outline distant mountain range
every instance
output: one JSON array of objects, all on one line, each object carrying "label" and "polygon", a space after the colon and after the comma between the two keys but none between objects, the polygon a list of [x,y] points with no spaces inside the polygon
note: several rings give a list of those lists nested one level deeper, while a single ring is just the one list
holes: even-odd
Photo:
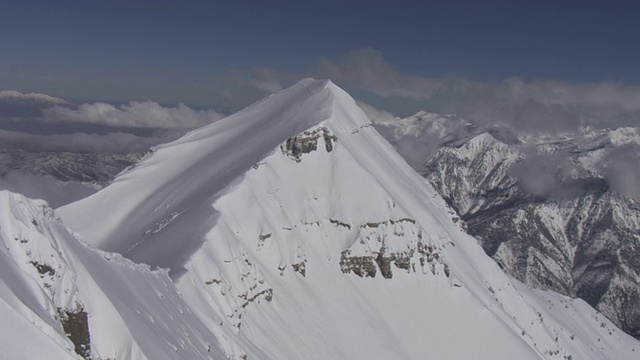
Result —
[{"label": "distant mountain range", "polygon": [[127,167],[133,165],[141,158],[143,154],[107,154],[62,152],[52,153],[37,153],[19,150],[0,150],[0,167],[4,172],[17,171],[23,171],[38,175],[43,175],[62,182],[70,181],[92,183],[100,187],[106,185],[120,172]]},{"label": "distant mountain range", "polygon": [[553,290],[571,296],[582,298],[635,337],[640,337],[640,202],[633,196],[616,191],[607,176],[608,160],[621,151],[636,151],[640,143],[640,134],[637,128],[624,128],[608,130],[585,130],[578,134],[540,135],[519,135],[509,128],[478,128],[459,118],[421,112],[412,117],[380,124],[388,138],[398,146],[408,141],[438,141],[438,149],[423,156],[424,161],[414,165],[463,220],[468,232],[479,240],[485,250],[507,273],[536,288]]}]

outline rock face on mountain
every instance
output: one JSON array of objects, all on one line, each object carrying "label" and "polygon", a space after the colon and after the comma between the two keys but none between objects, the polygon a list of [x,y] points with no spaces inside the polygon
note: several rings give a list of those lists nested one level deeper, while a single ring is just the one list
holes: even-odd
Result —
[{"label": "rock face on mountain", "polygon": [[536,288],[554,290],[567,295],[582,298],[635,337],[640,338],[640,209],[638,199],[617,190],[607,174],[607,159],[640,143],[640,135],[636,129],[625,128],[616,130],[586,131],[581,134],[539,137],[518,137],[503,129],[478,129],[458,119],[423,113],[413,117],[380,125],[392,129],[391,141],[402,142],[403,137],[436,141],[441,144],[438,150],[426,155],[426,160],[418,169],[463,220],[469,233],[478,239],[486,252],[509,274]]}]

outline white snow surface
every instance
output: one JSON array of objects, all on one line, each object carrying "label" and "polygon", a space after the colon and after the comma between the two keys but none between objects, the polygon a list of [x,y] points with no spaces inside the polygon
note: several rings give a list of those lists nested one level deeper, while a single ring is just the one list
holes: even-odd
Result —
[{"label": "white snow surface", "polygon": [[[57,210],[65,223],[96,249],[121,253],[134,261],[169,269],[173,284],[164,271],[153,271],[120,258],[116,264],[75,243],[73,251],[92,277],[78,278],[79,294],[91,317],[104,310],[113,324],[95,329],[96,348],[104,352],[117,348],[137,349],[114,356],[123,359],[206,358],[212,354],[196,351],[208,344],[229,358],[274,359],[635,359],[640,353],[640,343],[617,328],[582,301],[530,289],[505,275],[483,249],[452,220],[455,216],[442,199],[394,150],[377,132],[351,97],[331,82],[307,79],[223,120],[194,131],[172,143],[156,147],[148,157],[95,195]],[[166,349],[168,341],[182,352],[192,347],[193,354],[176,356]],[[85,294],[112,294],[108,301],[83,298]],[[99,345],[103,336],[110,340],[108,345]],[[156,322],[144,322],[141,312]],[[164,303],[153,298],[171,298]],[[85,292],[82,286],[95,286]],[[158,352],[149,350],[156,343]]]},{"label": "white snow surface", "polygon": [[[77,359],[72,342],[67,338],[61,324],[59,310],[75,312],[82,310],[88,314],[92,359],[196,359],[222,353],[213,334],[195,317],[176,289],[166,271],[150,271],[148,266],[136,264],[118,255],[91,249],[82,243],[65,228],[44,201],[28,199],[19,194],[0,190],[0,311],[3,321],[0,331],[0,359]],[[45,271],[39,271],[37,265],[46,266]]]}]

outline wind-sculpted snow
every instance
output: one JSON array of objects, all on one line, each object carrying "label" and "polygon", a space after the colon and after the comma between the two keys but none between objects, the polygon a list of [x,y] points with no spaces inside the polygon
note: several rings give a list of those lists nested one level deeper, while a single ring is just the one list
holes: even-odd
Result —
[{"label": "wind-sculpted snow", "polygon": [[169,267],[175,285],[198,321],[216,338],[228,358],[267,359],[459,359],[464,358],[517,359],[634,359],[638,342],[622,332],[583,302],[548,293],[538,294],[508,277],[463,230],[457,216],[419,174],[415,173],[377,132],[350,96],[330,82],[307,79],[230,117],[193,132],[171,144],[158,147],[147,158],[93,196],[60,209],[63,218],[89,242],[100,249],[121,251],[125,257],[156,266]]},{"label": "wind-sculpted snow", "polygon": [[[225,119],[188,134],[175,142],[153,148],[154,155],[138,164],[133,171],[121,175],[103,192],[60,210],[63,217],[92,244],[106,250],[119,252],[134,260],[172,269],[173,273],[179,272],[181,266],[201,245],[206,233],[219,216],[210,205],[213,200],[262,158],[279,146],[283,139],[295,136],[328,117],[328,109],[324,105],[330,96],[330,91],[320,91],[324,86],[320,83],[297,85]],[[171,222],[165,226],[162,233],[150,233],[144,237],[139,236],[154,228],[155,224],[176,212],[180,213],[179,222]],[[118,209],[107,216],[103,216],[105,209]],[[128,193],[129,189],[136,189],[135,194],[121,195]],[[99,223],[90,219],[103,218]]]},{"label": "wind-sculpted snow", "polygon": [[0,195],[0,268],[0,308],[3,315],[2,336],[0,343],[3,358],[69,359],[81,357],[88,359],[167,359],[204,358],[220,352],[215,337],[194,317],[165,272],[153,272],[145,265],[135,264],[119,255],[89,249],[62,226],[51,209],[43,201],[31,200],[20,195],[2,191]]}]

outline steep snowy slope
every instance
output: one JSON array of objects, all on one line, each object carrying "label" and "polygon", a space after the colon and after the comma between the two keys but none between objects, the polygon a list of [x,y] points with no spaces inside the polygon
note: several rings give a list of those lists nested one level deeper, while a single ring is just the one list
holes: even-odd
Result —
[{"label": "steep snowy slope", "polygon": [[5,191],[0,191],[0,312],[3,322],[0,328],[0,357],[10,359],[66,359],[82,357],[96,359],[167,359],[204,358],[220,352],[215,338],[189,310],[165,272],[152,272],[146,266],[134,264],[118,255],[101,252],[87,248],[64,227],[45,203]]},{"label": "steep snowy slope", "polygon": [[637,128],[594,130],[585,129],[578,134],[536,136],[512,133],[461,125],[459,119],[433,114],[419,113],[409,118],[391,121],[378,125],[393,130],[392,142],[430,141],[443,146],[429,153],[411,154],[420,160],[417,167],[466,223],[469,232],[480,240],[486,252],[496,260],[505,271],[531,286],[558,291],[567,295],[581,297],[636,338],[640,338],[640,264],[637,260],[640,253],[640,203],[630,195],[616,191],[616,182],[622,177],[613,177],[607,167],[617,168],[634,183],[634,167],[631,161],[640,141],[640,133]]},{"label": "steep snowy slope", "polygon": [[638,342],[622,332],[583,302],[548,293],[534,292],[506,276],[475,242],[454,222],[457,218],[425,180],[415,173],[376,131],[350,96],[330,82],[305,80],[230,117],[191,133],[176,142],[155,148],[151,155],[97,194],[60,209],[63,218],[88,241],[101,249],[121,252],[133,260],[172,269],[170,273],[195,316],[217,337],[229,356],[265,359],[422,359],[426,358],[555,359],[634,359]]},{"label": "steep snowy slope", "polygon": [[[58,319],[59,314],[56,306],[52,306],[49,296],[40,285],[41,277],[37,261],[22,259],[27,255],[19,248],[23,244],[27,244],[29,240],[16,228],[26,227],[33,220],[22,216],[14,214],[13,208],[20,204],[14,201],[13,195],[3,191],[0,195],[0,239],[4,245],[0,247],[0,313],[3,324],[0,328],[0,353],[8,359],[19,358],[66,359],[76,359],[73,350],[73,343],[64,335],[64,331]],[[43,277],[49,273],[47,268],[43,268]]]}]

